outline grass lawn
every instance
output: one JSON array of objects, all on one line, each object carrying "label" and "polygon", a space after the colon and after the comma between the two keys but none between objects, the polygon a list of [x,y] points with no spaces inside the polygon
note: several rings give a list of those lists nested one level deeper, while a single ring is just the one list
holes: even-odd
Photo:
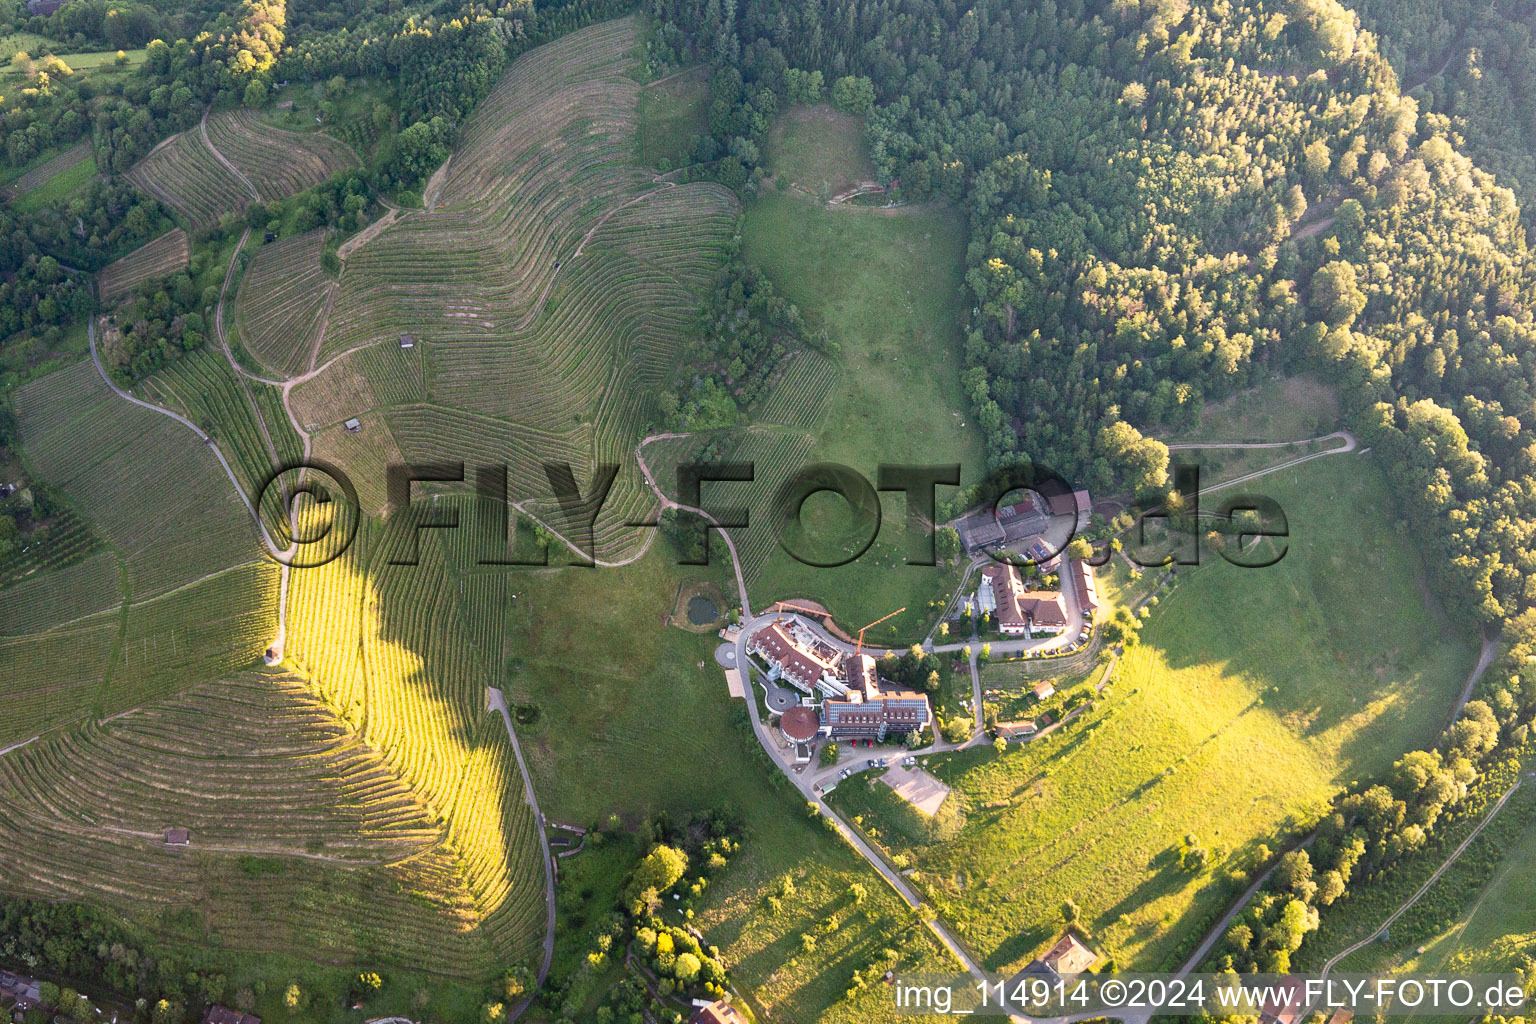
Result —
[{"label": "grass lawn", "polygon": [[[508,614],[513,659],[506,682],[509,700],[536,702],[543,710],[538,722],[519,731],[543,810],[553,820],[585,825],[616,812],[631,827],[660,810],[679,819],[694,811],[731,804],[747,822],[747,839],[731,866],[712,887],[696,923],[724,952],[737,982],[752,991],[754,1003],[776,1021],[877,1019],[879,1002],[889,996],[881,986],[850,1003],[842,998],[851,977],[883,947],[911,945],[902,962],[932,970],[953,970],[891,889],[846,846],[805,815],[803,802],[768,763],[744,722],[746,707],[728,696],[723,674],[712,658],[718,637],[664,626],[680,576],[662,546],[625,569],[565,569],[532,571],[512,586],[518,595]],[[862,910],[844,917],[837,931],[819,936],[814,952],[802,951],[799,936],[835,910],[855,880],[870,893]],[[786,873],[794,879],[795,892],[774,915],[764,899]],[[599,878],[583,886],[599,892],[606,884]]]},{"label": "grass lawn", "polygon": [[[1171,444],[1303,441],[1330,433],[1340,426],[1335,393],[1307,375],[1271,380],[1218,403],[1210,403],[1202,410],[1198,426],[1159,438]],[[1338,440],[1308,444],[1299,443],[1281,448],[1258,449],[1182,448],[1171,453],[1173,462],[1199,465],[1203,487],[1271,467],[1312,452],[1338,447]]]},{"label": "grass lawn", "polygon": [[1218,403],[1212,403],[1203,408],[1198,428],[1161,439],[1172,442],[1216,441],[1227,442],[1301,440],[1329,433],[1339,427],[1336,397],[1330,389],[1306,375],[1269,381]]},{"label": "grass lawn", "polygon": [[17,52],[25,52],[35,55],[41,46],[54,45],[56,41],[40,35],[28,32],[16,32],[0,36],[0,61],[8,62]]},{"label": "grass lawn", "polygon": [[[851,208],[829,208],[792,195],[769,195],[748,206],[743,246],[745,257],[769,273],[782,294],[802,310],[811,324],[825,327],[840,349],[837,379],[812,454],[815,460],[847,464],[873,482],[879,463],[960,463],[966,483],[983,474],[985,457],[958,381],[964,224],[957,212],[942,206],[911,208],[896,214]],[[905,498],[897,492],[883,496],[883,524],[875,546],[854,563],[834,570],[808,567],[777,550],[753,590],[754,603],[793,597],[814,598],[829,607],[844,627],[855,629],[903,606],[908,612],[880,626],[870,639],[883,643],[919,638],[958,577],[954,569],[906,565]],[[842,513],[842,500],[828,497],[837,513]]]},{"label": "grass lawn", "polygon": [[[394,87],[389,81],[370,78],[348,78],[347,89],[333,93],[326,82],[296,82],[272,90],[268,104],[257,112],[265,122],[283,130],[302,134],[323,132],[347,143],[366,159],[379,139],[389,134],[390,129],[381,132],[371,127],[357,131],[358,123],[370,121],[376,105],[381,104],[390,109],[395,107]],[[277,102],[291,102],[291,107],[278,109]],[[316,116],[324,113],[324,122],[316,122]]]},{"label": "grass lawn", "polygon": [[[1126,968],[1169,967],[1225,908],[1237,886],[1227,873],[1250,865],[1256,845],[1310,819],[1339,788],[1382,772],[1405,750],[1426,744],[1440,728],[1476,653],[1472,638],[1446,630],[1419,588],[1420,563],[1395,530],[1383,475],[1366,457],[1317,461],[1261,482],[1290,515],[1291,548],[1284,560],[1267,570],[1241,570],[1211,557],[1164,595],[1136,647],[1121,660],[1111,698],[1049,739],[995,754],[990,747],[932,759],[934,771],[964,797],[965,826],[950,842],[911,846],[921,888],[994,970],[1018,967],[1054,936],[1061,901],[1075,899],[1094,941]],[[1189,833],[1214,853],[1212,869],[1194,876],[1177,868],[1175,851]]]},{"label": "grass lawn", "polygon": [[767,137],[765,154],[768,167],[781,188],[796,187],[824,201],[862,181],[874,180],[874,175],[862,118],[840,113],[826,105],[794,108],[782,114]]},{"label": "grass lawn", "polygon": [[55,201],[67,198],[86,185],[97,173],[98,168],[94,156],[89,156],[48,179],[45,183],[29,191],[13,202],[19,210],[31,211]]},{"label": "grass lawn", "polygon": [[709,68],[701,66],[682,71],[644,87],[639,97],[639,160],[644,166],[656,167],[663,158],[674,168],[689,162],[693,136],[708,132],[709,89]]},{"label": "grass lawn", "polygon": [[[89,74],[94,80],[105,75],[132,70],[146,59],[147,49],[124,50],[127,60],[123,65],[116,64],[117,50],[111,50],[74,53],[55,53],[75,74]],[[0,38],[0,59],[6,62],[0,68],[0,83],[15,89],[24,77],[21,71],[10,66],[8,61],[17,51],[25,51],[38,60],[43,59],[34,49],[38,45],[34,40],[42,39],[27,32]]]}]

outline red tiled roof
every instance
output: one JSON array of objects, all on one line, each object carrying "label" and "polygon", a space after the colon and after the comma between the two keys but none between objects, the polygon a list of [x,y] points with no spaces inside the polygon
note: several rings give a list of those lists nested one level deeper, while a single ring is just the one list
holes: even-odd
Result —
[{"label": "red tiled roof", "polygon": [[746,1018],[732,1006],[720,1000],[699,1009],[690,1019],[690,1024],[746,1024]]},{"label": "red tiled roof", "polygon": [[1056,972],[1063,975],[1079,974],[1089,969],[1099,957],[1069,932],[1059,939],[1041,959]]},{"label": "red tiled roof", "polygon": [[1033,625],[1040,626],[1055,627],[1064,626],[1068,621],[1060,593],[1051,591],[1026,591],[1018,598],[1018,605],[1023,612],[1028,615]]},{"label": "red tiled roof", "polygon": [[1073,560],[1070,564],[1070,574],[1079,606],[1086,611],[1095,611],[1099,607],[1094,567],[1085,561]]},{"label": "red tiled roof", "polygon": [[780,729],[792,740],[804,742],[814,738],[820,727],[820,719],[816,712],[809,707],[799,706],[788,709],[780,718]]},{"label": "red tiled roof", "polygon": [[1025,591],[1017,569],[1012,564],[991,565],[983,570],[983,575],[991,585],[996,603],[996,620],[999,626],[1017,628],[1031,622],[1035,625],[1055,627],[1064,626],[1067,621],[1066,612],[1059,593],[1051,591]]},{"label": "red tiled roof", "polygon": [[1294,1024],[1302,1015],[1306,1007],[1306,1001],[1303,984],[1297,979],[1287,979],[1272,988],[1271,995],[1278,997],[1265,1003],[1261,1009],[1261,1020],[1276,1022],[1276,1024]]},{"label": "red tiled roof", "polygon": [[768,660],[778,666],[785,677],[803,689],[810,690],[824,673],[835,669],[834,663],[821,660],[794,643],[779,623],[775,622],[753,636],[754,649],[760,650]]}]

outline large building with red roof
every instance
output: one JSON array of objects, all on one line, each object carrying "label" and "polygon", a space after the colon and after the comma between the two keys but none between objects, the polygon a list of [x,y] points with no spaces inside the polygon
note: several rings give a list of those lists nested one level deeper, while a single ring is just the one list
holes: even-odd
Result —
[{"label": "large building with red roof", "polygon": [[819,714],[805,705],[789,709],[780,718],[779,727],[789,741],[801,744],[819,733],[834,738],[884,740],[919,731],[931,724],[933,714],[926,694],[894,687],[879,678],[876,660],[868,654],[839,651],[798,622],[775,621],[751,636],[747,650],[761,657],[770,667],[770,678],[784,680],[806,692],[825,695]]},{"label": "large building with red roof", "polygon": [[1026,590],[1017,568],[1010,564],[994,564],[983,569],[977,597],[982,610],[992,613],[999,630],[1006,635],[1052,635],[1066,630],[1068,620],[1066,608],[1060,592]]}]

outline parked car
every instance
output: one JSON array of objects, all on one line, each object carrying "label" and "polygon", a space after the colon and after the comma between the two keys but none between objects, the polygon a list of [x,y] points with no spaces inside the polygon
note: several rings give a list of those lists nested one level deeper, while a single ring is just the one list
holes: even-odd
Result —
[{"label": "parked car", "polygon": [[903,766],[908,768],[915,767],[917,762],[915,757],[908,756],[903,759]]},{"label": "parked car", "polygon": [[883,758],[878,759],[878,767],[883,768],[887,767],[887,759]]},{"label": "parked car", "polygon": [[876,765],[876,761],[873,759],[869,759],[866,766],[869,768],[874,768]]},{"label": "parked car", "polygon": [[840,773],[840,778],[846,780],[850,775],[850,769],[843,769]]}]

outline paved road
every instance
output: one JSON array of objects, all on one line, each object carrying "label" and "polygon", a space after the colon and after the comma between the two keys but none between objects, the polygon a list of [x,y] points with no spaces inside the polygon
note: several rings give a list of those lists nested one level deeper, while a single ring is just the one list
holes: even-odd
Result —
[{"label": "paved road", "polygon": [[[500,713],[505,723],[518,767],[523,780],[525,800],[532,812],[542,851],[546,906],[546,930],[543,942],[543,959],[537,975],[537,984],[542,985],[550,968],[554,948],[556,921],[556,904],[554,864],[542,815],[503,693],[498,687],[487,687],[488,707]],[[508,1024],[516,1021],[532,1002],[532,993],[508,1015]]]},{"label": "paved road", "polygon": [[[922,905],[922,900],[905,878],[896,871],[856,832],[847,825],[827,803],[817,790],[814,778],[795,772],[787,753],[761,718],[755,693],[748,690],[746,704],[754,732],[764,750],[806,800],[811,803],[834,824],[838,832],[894,889],[914,910]],[[744,673],[746,687],[758,685],[751,678],[751,664],[746,649],[747,642],[754,633],[779,617],[771,612],[745,619],[734,644],[734,662]],[[965,951],[961,943],[935,915],[924,920],[928,928],[943,945],[952,951],[970,974],[980,982],[987,977]],[[816,624],[797,616],[798,620],[812,627],[824,638],[847,650],[852,648],[832,637]]]}]

